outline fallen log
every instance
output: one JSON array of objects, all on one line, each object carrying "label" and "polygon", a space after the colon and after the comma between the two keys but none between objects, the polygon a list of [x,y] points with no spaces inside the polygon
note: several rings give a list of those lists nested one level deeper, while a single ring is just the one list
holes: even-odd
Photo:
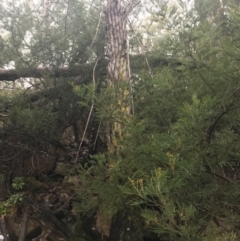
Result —
[{"label": "fallen log", "polygon": [[35,68],[25,68],[20,70],[14,69],[4,70],[0,70],[0,81],[14,81],[21,78],[42,78],[46,77],[50,78],[69,77],[74,77],[79,75],[82,71],[91,70],[92,66],[91,64],[83,64],[85,65],[78,66],[74,66],[74,68],[70,67],[59,67],[54,69],[54,68],[41,67]]},{"label": "fallen log", "polygon": [[[44,78],[46,77],[51,78],[70,77],[75,77],[80,75],[84,75],[91,72],[93,68],[95,63],[86,63],[88,64],[76,65],[69,67],[60,67],[52,68],[44,67],[32,68],[28,68],[28,67],[20,69],[0,70],[0,81],[14,81],[21,78]],[[151,53],[146,56],[149,57],[149,65],[153,68],[164,66],[171,64],[176,65],[182,65],[177,59],[173,57],[161,56],[151,56]],[[132,67],[132,72],[139,71],[139,69],[146,69],[145,63],[141,55],[130,55],[130,60]],[[98,63],[98,68],[102,75],[106,74],[106,68],[107,64],[106,59],[104,59]]]}]

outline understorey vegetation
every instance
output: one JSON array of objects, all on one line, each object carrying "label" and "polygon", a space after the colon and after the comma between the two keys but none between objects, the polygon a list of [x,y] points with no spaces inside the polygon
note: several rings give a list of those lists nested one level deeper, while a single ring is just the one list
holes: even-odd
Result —
[{"label": "understorey vegetation", "polygon": [[[132,76],[129,81],[121,81],[112,86],[106,73],[107,59],[104,44],[104,25],[101,11],[105,3],[96,1],[91,5],[79,0],[68,2],[60,1],[42,9],[42,19],[27,5],[19,6],[2,13],[1,27],[7,32],[0,39],[0,44],[3,48],[0,63],[2,68],[11,61],[15,61],[15,70],[24,77],[23,70],[28,69],[32,76],[31,83],[25,88],[11,84],[12,91],[2,88],[0,93],[0,212],[5,217],[8,234],[13,241],[20,237],[16,227],[27,213],[31,221],[26,229],[26,241],[38,237],[44,240],[113,241],[237,241],[240,237],[240,185],[240,30],[240,2],[236,0],[223,1],[213,0],[196,0],[193,7],[180,0],[175,4],[154,0],[150,1],[157,10],[147,8],[147,3],[136,5],[131,15],[133,19],[137,12],[146,7],[145,20],[142,25],[129,27],[130,60]],[[66,63],[68,68],[65,76],[54,76]],[[44,73],[34,72],[40,63]],[[31,36],[24,41],[27,32]],[[10,79],[12,73],[5,72]]]}]

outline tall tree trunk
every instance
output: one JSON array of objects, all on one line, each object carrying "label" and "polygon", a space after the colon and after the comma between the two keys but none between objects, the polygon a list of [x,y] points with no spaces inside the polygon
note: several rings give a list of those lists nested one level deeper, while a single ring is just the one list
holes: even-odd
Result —
[{"label": "tall tree trunk", "polygon": [[[119,83],[122,83],[129,80],[131,76],[130,70],[129,53],[127,34],[127,19],[129,14],[132,10],[139,2],[138,0],[132,0],[125,6],[121,5],[121,0],[110,0],[107,5],[105,10],[106,32],[106,36],[107,48],[106,52],[108,61],[107,66],[107,73],[109,81],[112,87],[119,87]],[[116,88],[116,97],[118,100],[118,110],[125,120],[130,117],[130,106],[125,104],[129,98],[129,91],[125,88]],[[123,133],[123,126],[119,122],[115,122],[112,126],[109,126],[108,135],[108,141],[109,149],[113,151],[117,149],[115,140],[118,138],[122,139]]]},{"label": "tall tree trunk", "polygon": [[[118,104],[118,114],[122,115],[125,120],[131,117],[129,103],[129,98],[130,92],[122,83],[129,80],[131,76],[130,71],[129,52],[127,34],[127,19],[129,14],[138,3],[138,1],[134,0],[130,1],[126,6],[122,5],[120,0],[110,0],[108,3],[105,11],[106,27],[107,55],[108,60],[107,69],[107,74],[111,85],[114,89]],[[139,212],[134,209],[128,207],[124,207],[113,216],[112,221],[109,239],[112,241],[142,241],[142,226]],[[122,139],[124,126],[121,122],[115,121],[112,126],[111,124],[108,131],[109,141],[108,145],[110,153],[118,151],[119,147],[117,145],[116,139]]]}]

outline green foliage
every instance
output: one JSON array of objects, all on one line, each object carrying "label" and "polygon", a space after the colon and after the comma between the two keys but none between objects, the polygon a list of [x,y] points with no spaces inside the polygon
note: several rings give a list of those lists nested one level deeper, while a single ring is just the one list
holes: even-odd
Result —
[{"label": "green foliage", "polygon": [[[140,80],[133,86],[133,98],[134,114],[132,120],[124,123],[126,132],[123,140],[118,140],[120,148],[119,153],[109,153],[96,157],[97,164],[83,173],[86,182],[91,188],[90,192],[98,197],[99,204],[104,205],[105,209],[112,213],[129,205],[134,205],[140,208],[148,229],[153,230],[160,238],[172,241],[213,240],[238,240],[240,236],[239,229],[240,221],[239,196],[239,152],[240,146],[239,137],[240,131],[239,120],[240,116],[239,107],[239,54],[239,31],[235,31],[240,18],[233,1],[225,9],[228,14],[228,23],[216,22],[216,18],[208,18],[200,21],[199,16],[190,12],[186,18],[179,19],[179,24],[170,45],[168,36],[163,41],[167,45],[166,52],[176,54],[175,58],[180,64],[158,69],[152,80],[143,73]],[[114,90],[109,89],[104,91],[98,106],[98,115],[106,122],[106,116],[113,116],[118,101],[114,99]],[[120,122],[121,118],[114,118]]]},{"label": "green foliage", "polygon": [[13,125],[14,125],[16,129],[20,129],[21,131],[26,133],[28,132],[31,136],[35,137],[40,133],[50,131],[50,127],[49,123],[52,123],[54,116],[54,114],[43,109],[42,110],[38,108],[34,109],[26,108],[22,108],[17,106],[13,108],[12,108],[10,112],[10,120]]},{"label": "green foliage", "polygon": [[[8,147],[9,139],[14,139],[18,142],[21,138],[21,145],[14,143],[14,146],[27,146],[29,151],[46,150],[49,145],[57,145],[61,139],[62,134],[66,128],[76,124],[82,117],[84,120],[89,110],[86,103],[87,93],[73,93],[72,82],[78,74],[87,83],[90,78],[91,64],[86,66],[104,53],[104,30],[102,21],[98,24],[103,2],[96,1],[90,5],[84,1],[74,0],[68,3],[63,1],[49,4],[49,16],[45,16],[46,7],[43,2],[33,3],[28,4],[28,1],[22,1],[16,4],[10,4],[9,2],[1,3],[0,13],[1,17],[0,22],[1,33],[0,44],[3,47],[0,58],[0,67],[3,67],[13,60],[16,70],[20,75],[25,74],[26,68],[32,72],[39,65],[49,70],[47,74],[41,78],[36,77],[26,81],[30,82],[29,88],[19,91],[15,90],[12,94],[7,93],[5,97],[1,90],[0,99],[0,112],[4,114],[0,116],[1,125],[0,132],[0,144],[3,139]],[[69,66],[70,70],[70,75],[75,77],[64,77],[52,78],[48,77],[48,73],[52,73],[65,66]],[[7,134],[7,140],[2,137]],[[78,67],[83,63],[84,67]]]},{"label": "green foliage", "polygon": [[[18,202],[21,202],[23,199],[23,194],[21,193],[15,193],[17,194],[12,194],[7,200],[1,203],[0,204],[0,214],[2,215],[6,215],[8,212],[8,210],[10,207]],[[21,177],[15,177],[13,181],[12,186],[15,190],[21,190],[25,184],[23,178]]]},{"label": "green foliage", "polygon": [[[41,64],[45,66],[58,68],[59,66],[68,64],[73,65],[77,63],[85,63],[96,56],[103,54],[103,42],[104,36],[103,25],[101,24],[97,35],[97,39],[90,50],[89,48],[95,34],[99,18],[99,13],[103,3],[97,1],[89,7],[84,1],[73,0],[69,4],[63,1],[49,4],[50,9],[46,10],[46,6],[40,2],[35,4],[33,3],[29,4],[27,0],[15,5],[8,2],[1,4],[0,15],[1,15],[0,28],[4,30],[3,38],[0,39],[0,44],[3,48],[0,59],[4,59],[5,65],[10,61],[14,60],[17,69],[21,71],[24,67],[33,68]],[[49,17],[45,16],[46,11],[49,11]]]},{"label": "green foliage", "polygon": [[25,184],[23,178],[21,177],[15,177],[12,183],[12,187],[17,190],[18,190],[22,189]]},{"label": "green foliage", "polygon": [[11,195],[9,199],[5,201],[0,204],[0,214],[2,215],[6,215],[8,211],[8,208],[13,205],[17,203],[17,202],[21,202],[23,199],[22,194],[15,194]]},{"label": "green foliage", "polygon": [[[74,92],[68,78],[64,78],[57,83],[52,79],[46,79],[46,83],[40,85],[44,90],[38,100],[31,103],[27,97],[11,96],[8,103],[12,104],[7,121],[3,120],[1,137],[8,136],[17,137],[29,147],[36,147],[41,143],[60,139],[64,129],[80,120],[86,125],[86,120],[93,103],[94,108],[89,127],[96,120],[102,123],[98,133],[101,139],[107,141],[106,129],[111,129],[117,123],[124,127],[124,134],[116,140],[117,151],[111,151],[93,156],[96,162],[89,167],[85,166],[79,172],[78,202],[74,208],[84,216],[92,216],[99,207],[112,214],[130,205],[137,206],[145,220],[146,229],[152,230],[162,239],[173,241],[201,240],[208,241],[240,240],[239,228],[240,224],[239,192],[240,128],[239,60],[240,44],[239,25],[240,17],[239,4],[235,1],[231,0],[221,9],[220,1],[201,1],[189,12],[182,1],[178,1],[183,11],[180,15],[175,7],[168,8],[166,3],[162,4],[163,8],[152,15],[151,20],[157,24],[152,27],[160,33],[167,33],[164,37],[154,39],[149,63],[153,63],[159,60],[159,67],[154,69],[154,77],[150,78],[143,70],[137,69],[141,78],[134,83],[116,85],[114,89],[104,83],[95,86],[87,85],[75,86]],[[59,67],[67,62],[72,67],[79,63],[85,63],[104,53],[103,42],[103,30],[102,25],[98,36],[101,40],[93,45],[92,50],[88,48],[94,35],[101,3],[96,3],[96,9],[92,8],[88,11],[82,1],[73,1],[68,7],[63,2],[52,11],[55,24],[46,27],[45,20],[35,21],[34,14],[22,14],[28,10],[27,4],[18,14],[26,17],[13,20],[14,28],[6,20],[9,12],[5,11],[1,23],[9,33],[0,43],[3,48],[3,54],[9,62],[16,56],[16,63],[19,70],[24,66],[34,66],[40,63],[45,65]],[[14,195],[0,206],[0,212],[5,213],[9,205],[20,200],[21,196]],[[23,50],[23,37],[28,30],[33,35],[26,54]],[[24,184],[21,178],[14,179],[13,187],[20,189]],[[123,110],[131,106],[133,116],[123,116]],[[169,62],[168,67],[162,67],[160,63],[164,55]],[[158,6],[161,1],[151,1]],[[63,15],[69,10],[69,15]]]},{"label": "green foliage", "polygon": [[[20,93],[12,96],[3,96],[4,101],[2,104],[2,111],[3,115],[0,117],[3,123],[1,127],[2,136],[7,134],[7,138],[3,139],[2,145],[8,145],[8,141],[14,137],[13,142],[18,142],[21,138],[21,143],[36,150],[41,150],[47,147],[49,144],[55,146],[61,141],[62,134],[66,128],[75,124],[82,118],[85,119],[89,109],[87,104],[84,104],[88,98],[89,93],[86,91],[76,94],[73,89],[73,86],[63,80],[58,79],[58,86],[54,87],[51,86],[52,80],[48,80],[49,87],[45,90],[31,91],[24,96]],[[17,144],[15,145],[21,147]]]}]

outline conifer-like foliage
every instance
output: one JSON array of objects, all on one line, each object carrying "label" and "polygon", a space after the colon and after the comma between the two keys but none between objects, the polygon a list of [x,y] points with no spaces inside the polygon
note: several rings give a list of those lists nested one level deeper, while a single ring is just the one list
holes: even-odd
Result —
[{"label": "conifer-like foliage", "polygon": [[[239,86],[239,31],[237,31],[239,22],[239,4],[235,1],[231,1],[221,9],[222,15],[202,17],[193,9],[180,17],[176,15],[172,16],[175,22],[170,35],[163,39],[157,48],[165,47],[164,52],[173,56],[179,64],[157,69],[152,79],[143,73],[141,77],[133,87],[133,99],[134,113],[132,121],[125,123],[126,131],[124,140],[119,140],[120,149],[119,153],[97,156],[98,164],[86,171],[84,176],[107,210],[113,212],[129,205],[137,206],[142,215],[145,219],[146,229],[150,229],[157,233],[162,240],[210,240],[238,240],[240,236],[239,229],[240,222],[239,197],[239,149],[240,145],[239,112],[240,105]],[[99,104],[98,110],[100,114],[106,109]],[[112,111],[109,116],[116,120],[116,112]]]},{"label": "conifer-like foliage", "polygon": [[[118,123],[124,126],[123,138],[116,139],[117,151],[98,153],[94,158],[94,165],[84,166],[79,172],[79,177],[84,185],[78,188],[78,204],[83,215],[91,215],[100,207],[106,212],[113,214],[120,210],[134,206],[144,219],[144,230],[150,230],[159,235],[159,239],[169,241],[236,241],[240,239],[239,177],[240,143],[240,88],[239,81],[240,75],[239,66],[240,38],[239,28],[240,20],[240,2],[235,0],[223,1],[202,1],[190,10],[184,9],[184,2],[178,1],[183,10],[181,14],[175,8],[168,5],[151,15],[160,36],[154,36],[151,49],[145,52],[150,64],[154,65],[152,79],[145,69],[134,65],[134,71],[139,75],[138,79],[128,83],[122,83],[114,89],[106,87],[105,77],[100,69],[96,74],[96,86],[82,85],[74,89],[69,83],[71,79],[63,79],[56,84],[55,79],[43,79],[47,87],[35,104],[24,96],[1,96],[2,100],[11,100],[12,105],[8,112],[9,118],[1,116],[3,124],[0,131],[1,139],[0,146],[5,141],[7,136],[13,134],[33,148],[46,141],[59,141],[65,128],[80,120],[86,126],[90,108],[94,103],[94,110],[90,120],[99,123],[98,135],[106,142],[106,129],[109,124]],[[58,21],[60,26],[69,25],[65,30],[57,25],[50,26],[34,35],[29,46],[29,52],[21,52],[23,41],[17,41],[13,39],[0,39],[0,45],[4,46],[3,54],[9,60],[16,59],[20,70],[22,65],[33,66],[40,62],[55,67],[65,63],[66,58],[70,66],[74,67],[79,64],[93,61],[105,52],[101,38],[93,48],[86,51],[90,39],[94,38],[95,28],[88,28],[92,20],[97,25],[96,13],[99,8],[87,10],[81,5],[82,1],[76,1],[77,10],[71,5],[68,9],[72,14]],[[124,118],[118,105],[119,101],[114,92],[119,89],[129,89],[129,99],[124,99],[126,106],[131,106],[131,118]],[[30,26],[23,24],[25,29],[11,29],[6,20],[5,25],[18,36]],[[163,67],[161,63],[163,56],[168,65]],[[88,81],[92,81],[92,75],[88,73]],[[136,63],[143,62],[137,55]],[[0,63],[3,65],[5,59],[1,58]],[[74,19],[82,23],[78,26]],[[103,37],[103,31],[98,33]]]}]

